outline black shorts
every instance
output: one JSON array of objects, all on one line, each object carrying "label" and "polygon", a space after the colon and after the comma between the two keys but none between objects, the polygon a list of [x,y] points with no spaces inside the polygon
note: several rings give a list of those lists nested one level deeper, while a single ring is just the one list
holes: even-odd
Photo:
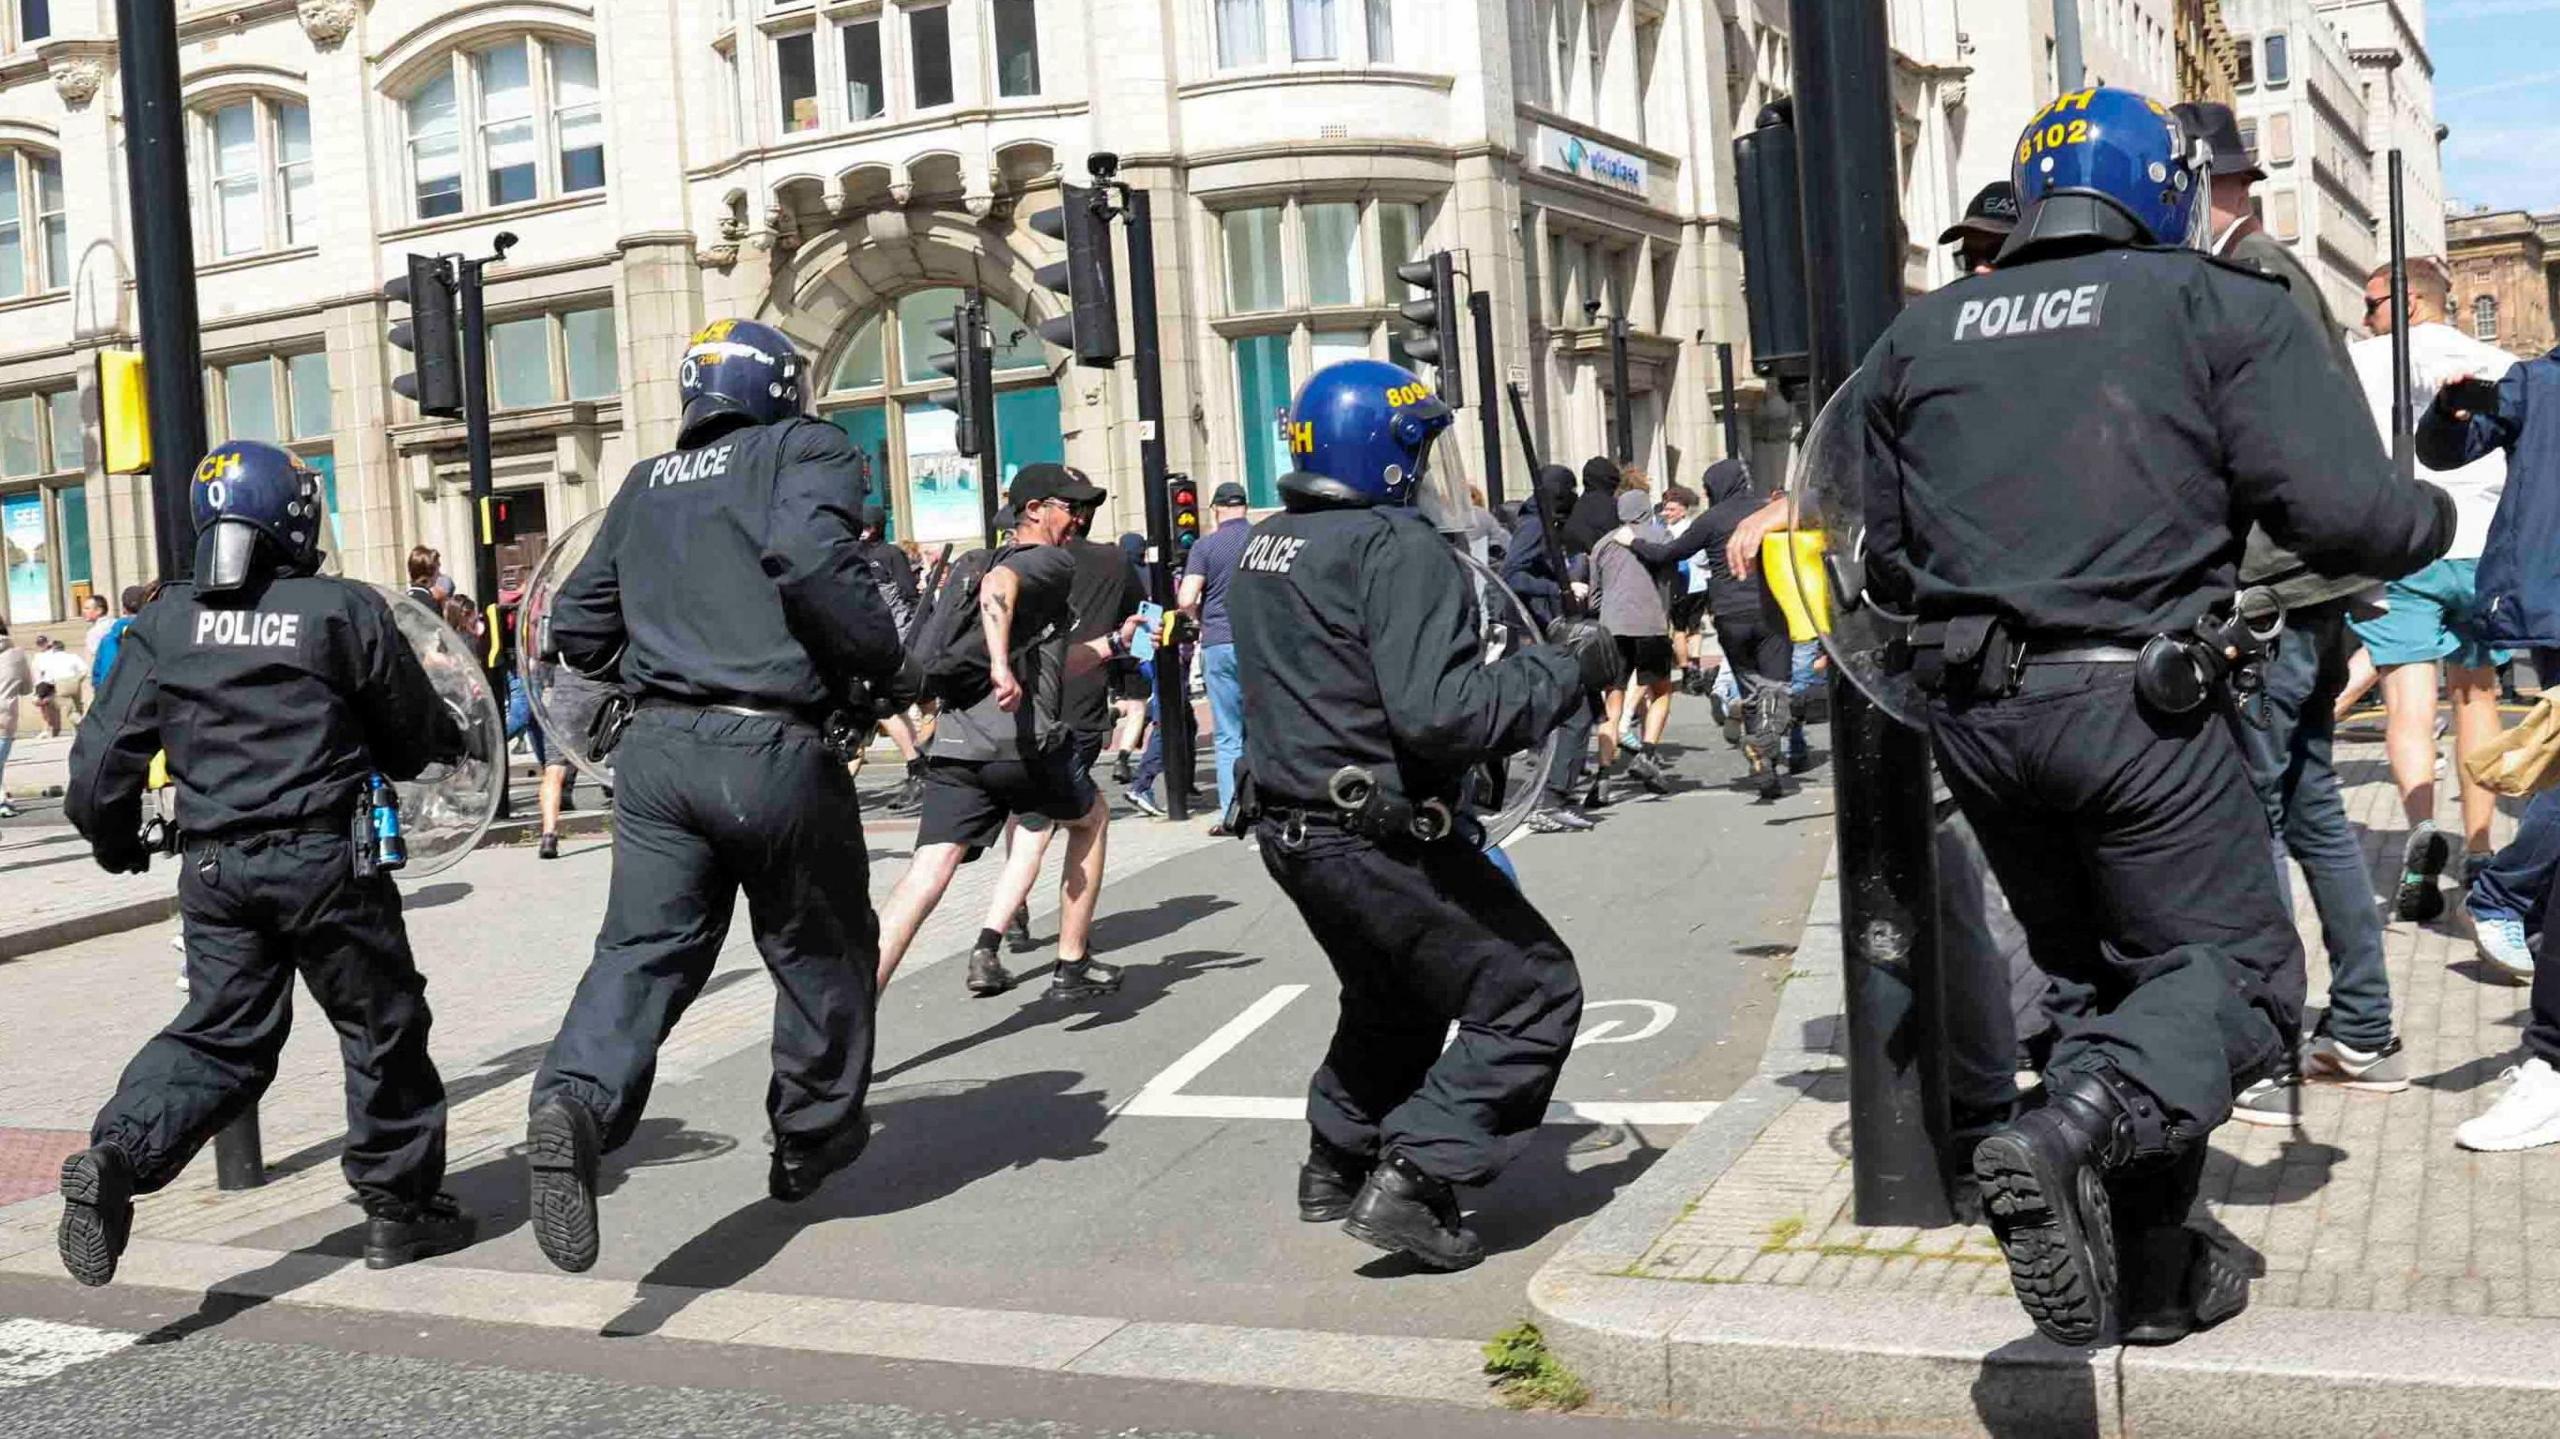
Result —
[{"label": "black shorts", "polygon": [[1708,594],[1703,591],[1681,593],[1674,598],[1669,609],[1670,624],[1676,633],[1696,633],[1708,625]]},{"label": "black shorts", "polygon": [[1152,695],[1152,686],[1145,671],[1138,661],[1124,656],[1109,661],[1108,679],[1109,691],[1114,700],[1143,702]]},{"label": "black shorts", "polygon": [[1631,677],[1640,682],[1657,682],[1669,679],[1674,668],[1674,657],[1669,637],[1664,635],[1618,636],[1616,643],[1627,664]]},{"label": "black shorts", "polygon": [[[1071,746],[1071,763],[1075,774],[1090,783],[1090,773],[1109,740],[1109,731],[1091,733],[1079,731],[1074,734]],[[1018,815],[1022,828],[1034,832],[1045,830],[1053,820],[1049,815],[1035,813]]]},{"label": "black shorts", "polygon": [[970,761],[936,758],[928,759],[917,845],[958,844],[968,848],[970,860],[1001,839],[1007,818],[1036,816],[1060,822],[1079,820],[1091,810],[1098,795],[1075,747],[1063,747],[1048,753],[1016,760]]}]

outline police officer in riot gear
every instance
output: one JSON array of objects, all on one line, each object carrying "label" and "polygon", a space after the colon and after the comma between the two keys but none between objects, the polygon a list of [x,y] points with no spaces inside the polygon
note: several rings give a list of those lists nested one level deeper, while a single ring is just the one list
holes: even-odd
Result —
[{"label": "police officer in riot gear", "polygon": [[661,1042],[710,977],[742,889],[759,949],[780,992],[773,1043],[771,1196],[797,1202],[858,1156],[866,1142],[877,934],[845,737],[866,738],[876,712],[904,709],[917,687],[862,544],[863,479],[845,433],[802,412],[805,366],[785,335],[758,323],[723,320],[698,332],[681,362],[682,417],[675,450],[637,463],[614,498],[595,543],[555,598],[550,632],[564,663],[586,675],[616,674],[634,709],[615,749],[616,843],[607,909],[590,965],[534,1082],[529,1143],[532,1224],[542,1252],[564,1270],[587,1270],[598,1256],[595,1186],[598,1157],[628,1141],[643,1114]]},{"label": "police officer in riot gear", "polygon": [[386,599],[371,587],[317,574],[323,505],[320,478],[274,445],[233,441],[204,456],[190,488],[197,543],[194,583],[172,582],[134,618],[105,689],[78,730],[64,809],[109,873],[143,873],[152,852],[142,837],[144,784],[155,753],[165,750],[183,829],[179,888],[190,998],[179,1015],[134,1057],[92,1128],[92,1146],[63,1165],[59,1252],[75,1280],[97,1286],[111,1280],[130,1230],[133,1198],[169,1184],[209,1138],[254,1106],[277,1073],[297,970],[343,1040],[350,1128],[341,1167],[367,1214],[366,1263],[379,1269],[467,1246],[476,1225],[439,1191],[445,1169],[446,1093],[428,1053],[430,1016],[390,876],[357,869],[350,830],[373,772],[404,780],[461,754],[467,739],[395,627]]},{"label": "police officer in riot gear", "polygon": [[2239,1310],[2248,1282],[2239,1262],[2187,1227],[2209,1132],[2227,1119],[2236,1087],[2290,1066],[2304,980],[2295,924],[2266,859],[2267,823],[2244,774],[2229,683],[2217,681],[2246,638],[2227,629],[2243,532],[2255,520],[2321,570],[2397,576],[2440,555],[2452,535],[2453,509],[2440,490],[2396,484],[2364,406],[2279,282],[2189,249],[2204,210],[2199,158],[2161,105],[2122,89],[2066,93],[2026,127],[2012,175],[2025,211],[1996,268],[1915,300],[1868,355],[1854,393],[1866,430],[1867,596],[1912,620],[1907,661],[1929,700],[1937,761],[2064,1000],[2041,1105],[1990,1131],[1972,1163],[2020,1300],[2041,1331],[2063,1344],[2166,1343]]},{"label": "police officer in riot gear", "polygon": [[1560,621],[1547,644],[1484,664],[1473,581],[1432,527],[1405,504],[1451,411],[1407,370],[1361,359],[1319,370],[1299,393],[1288,424],[1297,471],[1280,482],[1286,512],[1258,525],[1228,592],[1248,725],[1239,819],[1253,822],[1267,868],[1306,920],[1342,982],[1339,1028],[1309,1090],[1312,1145],[1299,1179],[1300,1215],[1443,1271],[1478,1263],[1483,1246],[1462,1221],[1451,1186],[1489,1181],[1507,1162],[1511,1140],[1538,1126],[1578,1025],[1582,990],[1563,941],[1483,853],[1480,832],[1451,810],[1469,767],[1530,745],[1622,672],[1616,644],[1592,621]]}]

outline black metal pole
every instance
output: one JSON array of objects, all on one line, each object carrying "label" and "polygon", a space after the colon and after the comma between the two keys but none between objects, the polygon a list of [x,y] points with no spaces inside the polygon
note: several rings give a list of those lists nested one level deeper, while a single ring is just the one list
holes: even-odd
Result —
[{"label": "black metal pole", "polygon": [[[1942,1148],[1947,1116],[1939,1027],[1934,821],[1927,742],[1871,705],[1834,667],[1831,690],[1851,1102],[1853,1193],[1858,1223],[1933,1227],[1951,1220]],[[1884,0],[1791,0],[1811,332],[1810,375],[1816,407],[1844,383],[1903,303],[1904,234],[1898,201],[1892,74]]]},{"label": "black metal pole", "polygon": [[1623,317],[1612,317],[1607,330],[1611,376],[1613,414],[1617,439],[1615,459],[1622,465],[1633,462],[1635,456],[1630,385],[1627,324]]},{"label": "black metal pole", "polygon": [[996,547],[1001,471],[998,428],[995,422],[991,350],[993,338],[983,291],[971,290],[969,334],[960,352],[965,372],[960,381],[972,388],[973,411],[979,416],[978,482],[981,498],[983,541],[991,553]]},{"label": "black metal pole", "polygon": [[[474,526],[473,537],[475,599],[482,608],[486,639],[481,658],[493,695],[503,698],[507,692],[503,655],[505,627],[499,613],[499,577],[494,524],[492,448],[483,269],[491,259],[460,260],[458,291],[463,347],[462,360],[469,494]],[[501,778],[497,817],[508,818],[512,809],[508,783]],[[502,260],[511,236],[502,238],[497,259]]]},{"label": "black metal pole", "polygon": [[[1127,228],[1136,395],[1140,432],[1140,452],[1150,550],[1149,580],[1153,599],[1169,612],[1176,606],[1176,587],[1171,565],[1174,544],[1163,427],[1162,368],[1150,198],[1146,190],[1132,186],[1123,190]],[[1169,819],[1187,821],[1196,764],[1184,672],[1177,649],[1165,646],[1158,651],[1155,670],[1159,733],[1165,764],[1165,805]]]},{"label": "black metal pole", "polygon": [[1480,290],[1469,293],[1468,304],[1473,326],[1476,367],[1479,380],[1479,416],[1484,454],[1484,486],[1488,505],[1498,511],[1506,502],[1501,455],[1501,424],[1495,368],[1496,348],[1490,294]]},{"label": "black metal pole", "polygon": [[138,196],[179,197],[181,202],[136,204],[132,208],[140,337],[144,353],[153,461],[151,494],[158,575],[165,580],[191,574],[194,548],[188,493],[194,469],[207,447],[190,207],[181,201],[189,191],[174,0],[117,0],[129,193]]},{"label": "black metal pole", "polygon": [[[207,446],[190,206],[180,202],[132,206],[139,327],[143,350],[152,452],[151,504],[157,577],[166,582],[191,575],[195,548],[188,496],[194,470]],[[173,0],[117,0],[129,194],[184,197],[188,182],[175,12]],[[214,1138],[217,1187],[230,1192],[264,1184],[259,1117],[253,1104]]]},{"label": "black metal pole", "polygon": [[1722,426],[1727,458],[1743,458],[1734,375],[1733,349],[1729,341],[1717,345],[1722,414]]},{"label": "black metal pole", "polygon": [[2415,478],[2414,416],[2409,335],[2410,293],[2407,270],[2402,151],[2395,147],[2388,152],[2388,180],[2390,279],[2393,320],[2392,331],[2393,416],[2392,455],[2397,477],[2405,483]]}]

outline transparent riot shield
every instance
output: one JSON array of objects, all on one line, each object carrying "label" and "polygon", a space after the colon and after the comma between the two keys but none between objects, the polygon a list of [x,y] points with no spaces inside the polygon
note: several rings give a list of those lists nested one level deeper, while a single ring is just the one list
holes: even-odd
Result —
[{"label": "transparent riot shield", "polygon": [[[1558,757],[1563,735],[1561,729],[1545,736],[1527,750],[1479,766],[1468,777],[1461,796],[1462,807],[1474,814],[1484,827],[1490,843],[1500,844],[1524,822],[1538,802]],[[1452,548],[1477,590],[1480,639],[1486,665],[1543,640],[1542,632],[1524,603],[1491,568],[1464,549]]]},{"label": "transparent riot shield", "polygon": [[601,529],[603,510],[586,516],[555,537],[522,589],[518,620],[518,662],[532,717],[542,732],[551,754],[564,758],[595,783],[609,787],[614,783],[610,759],[594,754],[593,732],[607,701],[621,693],[617,683],[581,675],[560,660],[549,630],[556,593],[586,554]]},{"label": "transparent riot shield", "polygon": [[1929,723],[1926,700],[1905,670],[1887,661],[1904,628],[1899,618],[1871,603],[1865,592],[1865,501],[1872,484],[1855,374],[1822,409],[1805,436],[1788,491],[1795,515],[1794,529],[1770,536],[1763,549],[1763,569],[1797,639],[1818,637],[1829,659],[1865,696],[1900,723],[1925,729]]},{"label": "transparent riot shield", "polygon": [[503,716],[480,659],[469,643],[424,605],[393,586],[375,586],[387,597],[396,626],[418,657],[438,700],[451,710],[468,735],[468,754],[456,764],[433,764],[412,780],[399,783],[400,819],[409,862],[397,875],[408,880],[443,872],[477,847],[495,816],[506,783],[507,765]]}]

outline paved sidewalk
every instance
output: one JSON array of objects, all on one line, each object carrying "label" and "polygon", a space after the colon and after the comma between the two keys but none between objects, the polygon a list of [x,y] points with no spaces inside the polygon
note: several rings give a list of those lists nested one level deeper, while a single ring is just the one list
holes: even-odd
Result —
[{"label": "paved sidewalk", "polygon": [[[2204,1184],[2211,1216],[2264,1259],[2249,1313],[2170,1349],[2069,1352],[2035,1337],[2010,1294],[2005,1266],[1987,1230],[1863,1228],[1851,1218],[1837,895],[1828,879],[1813,904],[1761,1074],[1592,1222],[1537,1277],[1530,1296],[1552,1343],[1603,1397],[1708,1423],[1882,1433],[2086,1435],[2295,1435],[2353,1394],[2354,1433],[2433,1436],[2546,1434],[2560,1401],[2560,1371],[2548,1359],[2560,1316],[2560,1150],[2475,1156],[2452,1146],[2453,1128],[2494,1102],[2518,1039],[2527,993],[2484,970],[2459,907],[2432,925],[2391,924],[2386,948],[2414,1085],[2388,1097],[2311,1086],[2298,1132],[2231,1124],[2219,1132]],[[2339,756],[2380,896],[2395,880],[2404,822],[2377,744],[2356,743]],[[2315,1004],[2325,1003],[2326,961],[2306,897],[2298,893]],[[2448,785],[2440,822],[2459,832]]]}]

